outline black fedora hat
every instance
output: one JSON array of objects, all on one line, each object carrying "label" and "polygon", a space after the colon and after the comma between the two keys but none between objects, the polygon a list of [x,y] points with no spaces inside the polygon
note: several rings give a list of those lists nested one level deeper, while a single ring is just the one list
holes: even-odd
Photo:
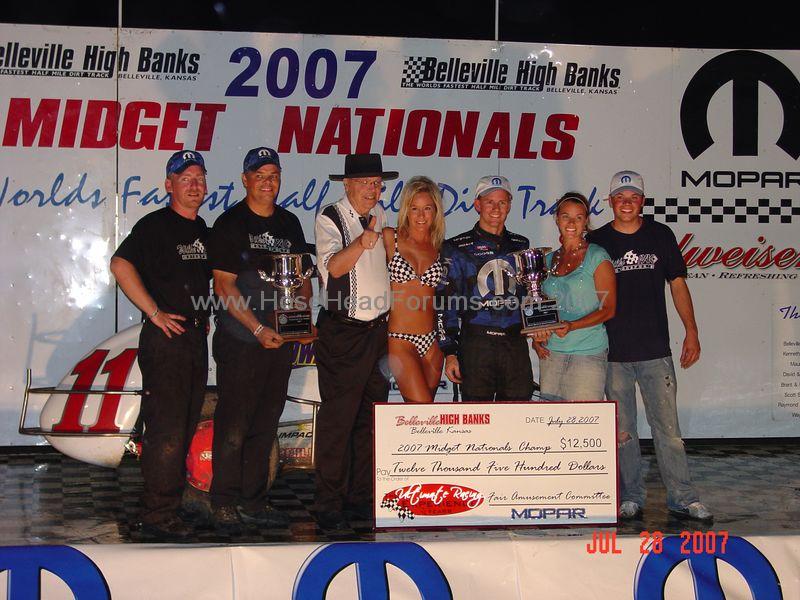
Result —
[{"label": "black fedora hat", "polygon": [[383,171],[381,157],[378,153],[371,153],[369,154],[350,154],[345,157],[345,174],[333,174],[329,175],[329,179],[335,181],[341,181],[346,178],[373,177],[380,177],[385,180],[392,180],[398,177],[398,171]]}]

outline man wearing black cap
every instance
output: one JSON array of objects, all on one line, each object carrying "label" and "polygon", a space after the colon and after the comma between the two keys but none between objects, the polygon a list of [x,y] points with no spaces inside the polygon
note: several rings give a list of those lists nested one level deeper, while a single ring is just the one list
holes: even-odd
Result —
[{"label": "man wearing black cap", "polygon": [[170,205],[147,215],[138,221],[111,259],[111,270],[124,293],[142,311],[145,322],[140,333],[138,359],[143,379],[141,410],[144,426],[141,467],[144,480],[142,526],[144,532],[163,538],[183,537],[190,532],[177,515],[185,483],[185,458],[200,415],[207,379],[207,311],[197,307],[192,298],[208,297],[210,276],[205,247],[208,229],[198,212],[207,191],[203,156],[193,151],[180,151],[172,155],[167,163],[165,188],[171,195]]},{"label": "man wearing black cap", "polygon": [[387,313],[389,309],[390,289],[385,249],[380,240],[386,217],[379,203],[383,181],[397,178],[398,172],[384,172],[379,154],[356,154],[345,157],[345,174],[329,176],[332,181],[343,181],[345,194],[340,200],[323,208],[317,218],[315,228],[318,268],[322,277],[324,299],[318,322],[319,338],[315,345],[321,401],[315,432],[316,482],[316,507],[318,521],[322,527],[335,529],[346,527],[346,520],[368,520],[372,518],[372,404],[388,400],[389,383],[381,362],[387,354]]},{"label": "man wearing black cap", "polygon": [[[258,269],[269,269],[272,255],[286,253],[304,253],[308,250],[300,223],[296,216],[276,203],[281,181],[281,168],[278,154],[272,149],[258,146],[245,155],[241,179],[246,191],[245,199],[219,217],[215,223],[209,239],[209,260],[213,270],[214,290],[219,299],[221,307],[213,340],[213,353],[217,366],[218,401],[215,413],[214,424],[211,500],[215,524],[222,529],[239,530],[242,524],[279,527],[288,525],[288,517],[269,505],[269,457],[285,402],[291,367],[291,347],[275,330],[274,316],[276,288],[259,278]],[[298,300],[307,303],[311,295],[311,282],[307,281],[298,293]]]}]

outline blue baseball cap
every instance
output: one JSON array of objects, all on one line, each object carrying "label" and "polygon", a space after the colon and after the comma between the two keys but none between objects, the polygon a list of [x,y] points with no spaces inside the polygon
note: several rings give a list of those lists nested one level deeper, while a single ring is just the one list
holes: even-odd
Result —
[{"label": "blue baseball cap", "polygon": [[281,168],[279,156],[275,150],[267,147],[257,147],[248,151],[243,162],[243,172],[255,171],[261,167],[270,164],[274,165],[280,170]]},{"label": "blue baseball cap", "polygon": [[191,165],[198,165],[206,174],[204,159],[200,153],[192,150],[183,150],[174,153],[167,162],[166,169],[166,176],[173,174],[178,174],[182,172]]}]

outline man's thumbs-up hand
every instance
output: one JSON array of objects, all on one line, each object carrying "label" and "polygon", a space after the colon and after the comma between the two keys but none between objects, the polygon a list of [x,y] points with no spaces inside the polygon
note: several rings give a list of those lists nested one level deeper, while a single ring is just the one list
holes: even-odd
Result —
[{"label": "man's thumbs-up hand", "polygon": [[366,229],[363,232],[360,237],[360,243],[363,249],[370,249],[374,248],[380,236],[381,235],[373,230],[377,221],[376,217],[372,215]]}]

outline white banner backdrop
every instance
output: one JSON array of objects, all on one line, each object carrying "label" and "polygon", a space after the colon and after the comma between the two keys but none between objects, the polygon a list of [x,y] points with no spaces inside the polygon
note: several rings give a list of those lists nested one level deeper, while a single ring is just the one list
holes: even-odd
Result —
[{"label": "white banner backdrop", "polygon": [[[497,533],[495,538],[476,539],[466,532],[449,541],[417,538],[392,541],[391,535],[378,542],[207,547],[174,547],[153,545],[0,547],[0,600],[21,597],[86,600],[165,599],[193,598],[252,600],[260,599],[339,600],[392,598],[402,600],[495,599],[499,600],[635,598],[641,600],[684,600],[703,597],[768,599],[797,598],[800,593],[800,549],[797,536],[731,538],[718,532],[696,532],[662,538],[612,537],[612,530],[599,530],[590,535],[529,536]],[[34,593],[40,580],[41,596]]]},{"label": "white banner backdrop", "polygon": [[[800,381],[800,339],[797,333],[799,251],[794,233],[800,214],[798,159],[800,152],[800,53],[793,51],[740,51],[602,47],[357,37],[0,25],[0,213],[0,265],[6,292],[0,299],[3,328],[0,373],[0,444],[31,443],[15,433],[26,367],[33,369],[34,385],[55,385],[79,357],[113,332],[116,314],[120,329],[139,318],[128,302],[116,294],[107,266],[115,246],[141,216],[164,203],[163,165],[174,150],[194,147],[205,154],[209,170],[209,196],[201,214],[210,222],[241,197],[241,161],[248,148],[264,144],[278,148],[284,169],[280,203],[297,213],[310,241],[316,211],[342,194],[341,184],[327,182],[328,173],[340,173],[347,152],[381,152],[386,169],[400,170],[400,180],[386,183],[383,205],[393,213],[404,179],[424,173],[442,184],[449,236],[467,229],[476,221],[471,192],[479,175],[500,173],[509,177],[516,191],[508,227],[529,237],[534,245],[556,246],[557,234],[549,209],[563,192],[577,188],[592,199],[595,227],[611,218],[605,198],[611,173],[626,167],[640,171],[645,177],[649,213],[673,227],[687,260],[703,350],[699,365],[679,374],[681,427],[686,437],[800,436],[800,410],[795,388]],[[674,353],[679,353],[684,331],[674,310],[670,313]]]}]

